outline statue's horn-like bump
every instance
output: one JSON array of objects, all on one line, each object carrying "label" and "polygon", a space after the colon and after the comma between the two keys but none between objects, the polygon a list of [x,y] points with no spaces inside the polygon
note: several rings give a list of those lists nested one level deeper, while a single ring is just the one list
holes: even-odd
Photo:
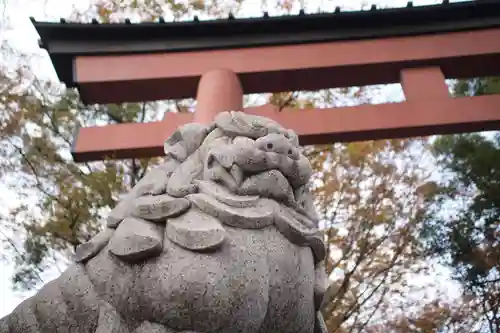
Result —
[{"label": "statue's horn-like bump", "polygon": [[102,231],[95,236],[87,242],[79,245],[76,249],[75,254],[75,258],[76,262],[83,262],[87,261],[92,258],[97,254],[108,244],[109,240],[113,234],[114,230],[107,228]]},{"label": "statue's horn-like bump", "polygon": [[124,219],[115,232],[109,243],[109,251],[126,262],[135,262],[159,255],[162,251],[163,235],[163,229],[153,223],[137,218],[129,217]]},{"label": "statue's horn-like bump", "polygon": [[189,200],[182,198],[174,198],[165,194],[163,195],[138,197],[134,202],[134,206],[132,209],[132,215],[136,217],[157,222],[165,221],[166,218],[176,216],[181,214],[188,210],[190,206]]},{"label": "statue's horn-like bump", "polygon": [[185,214],[179,217],[169,219],[166,229],[166,235],[171,241],[184,248],[197,251],[208,250],[214,249],[222,244],[226,236],[226,232],[220,222],[214,218],[197,210],[192,209]]},{"label": "statue's horn-like bump", "polygon": [[191,193],[195,193],[197,189],[196,185],[193,184],[193,180],[203,173],[203,161],[200,150],[197,150],[184,161],[173,173],[168,182],[167,188],[166,192],[170,195],[174,197],[181,198]]}]

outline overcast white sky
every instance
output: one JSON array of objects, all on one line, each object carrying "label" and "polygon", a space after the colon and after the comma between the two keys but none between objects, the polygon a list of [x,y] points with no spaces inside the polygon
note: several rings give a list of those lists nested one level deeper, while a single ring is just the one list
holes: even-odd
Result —
[{"label": "overcast white sky", "polygon": [[[30,54],[34,53],[42,56],[41,60],[37,60],[38,75],[47,76],[56,81],[56,76],[48,56],[44,50],[39,50],[37,42],[38,36],[29,19],[30,15],[39,20],[57,20],[62,17],[68,17],[75,7],[81,9],[88,8],[89,0],[0,0],[0,7],[3,11],[3,17],[0,13],[0,42],[5,39],[11,45]],[[11,278],[13,272],[11,266],[0,261],[0,317],[6,315],[26,297],[31,293],[20,294],[12,291]],[[360,8],[362,4],[374,4],[378,6],[399,7],[406,5],[406,0],[312,0],[305,0],[307,11],[317,11],[318,7],[323,11],[331,11],[337,6],[353,8]],[[0,217],[16,204],[16,194],[9,191],[0,183]],[[259,15],[261,11],[261,0],[245,0],[243,10],[245,15]],[[422,5],[433,4],[441,2],[436,0],[415,0],[413,5]],[[4,30],[7,22],[10,30]],[[0,62],[5,60],[0,53]],[[5,8],[1,8],[2,2],[5,2]],[[464,1],[464,0],[453,1],[453,2]],[[56,273],[51,276],[56,277]]]}]

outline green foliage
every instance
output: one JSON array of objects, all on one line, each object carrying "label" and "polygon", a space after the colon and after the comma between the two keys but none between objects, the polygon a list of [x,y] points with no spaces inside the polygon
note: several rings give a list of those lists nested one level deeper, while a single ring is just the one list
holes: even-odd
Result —
[{"label": "green foliage", "polygon": [[475,95],[475,96],[495,94],[500,93],[500,77],[488,77],[484,78],[480,78],[468,80],[459,80],[455,83],[453,87],[453,91],[456,96],[470,96]]},{"label": "green foliage", "polygon": [[[434,210],[427,212],[427,219],[422,237],[424,245],[429,255],[436,256],[453,269],[455,279],[461,283],[468,298],[469,307],[474,309],[479,331],[490,332],[500,331],[500,258],[500,133],[483,134],[475,133],[439,137],[432,147],[441,170],[447,175],[440,193],[435,199]],[[500,93],[500,76],[457,81],[454,86],[455,96],[476,96]]]},{"label": "green foliage", "polygon": [[308,154],[316,172],[313,190],[322,219],[325,224],[325,235],[328,242],[328,259],[326,263],[328,273],[335,271],[342,276],[336,281],[338,288],[322,312],[330,332],[364,332],[374,328],[372,322],[388,324],[390,317],[383,314],[382,309],[394,305],[395,299],[413,288],[406,278],[408,274],[423,274],[426,268],[422,266],[418,237],[422,223],[435,187],[429,179],[429,174],[421,164],[425,157],[427,149],[427,139],[420,138],[400,140],[384,140],[320,146],[312,148]]},{"label": "green foliage", "polygon": [[432,229],[435,234],[431,239],[431,251],[441,254],[449,254],[452,266],[459,270],[458,275],[462,282],[475,283],[490,276],[490,270],[500,267],[500,244],[498,244],[499,233],[500,207],[500,135],[496,135],[494,139],[490,140],[479,134],[464,134],[452,136],[442,137],[435,142],[435,151],[442,166],[453,173],[453,177],[447,185],[446,198],[462,199],[463,205],[454,219],[440,219],[439,227]]},{"label": "green foliage", "polygon": [[423,235],[424,243],[429,254],[436,256],[452,267],[455,279],[461,283],[471,302],[480,313],[481,321],[488,328],[487,332],[498,332],[500,328],[499,316],[500,312],[500,135],[496,134],[491,139],[479,134],[461,134],[439,138],[434,144],[434,151],[440,165],[450,176],[441,195],[436,198],[436,210],[442,211],[446,204],[453,203],[454,214],[443,214],[436,211],[428,216],[425,233]]}]

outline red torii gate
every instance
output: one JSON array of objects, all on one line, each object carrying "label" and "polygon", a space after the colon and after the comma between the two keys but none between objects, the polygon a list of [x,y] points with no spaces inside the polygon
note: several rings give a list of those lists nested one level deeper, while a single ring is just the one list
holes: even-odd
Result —
[{"label": "red torii gate", "polygon": [[177,126],[194,121],[208,123],[218,111],[243,110],[242,93],[255,93],[318,89],[402,82],[406,102],[325,109],[285,109],[280,112],[270,105],[244,109],[245,112],[266,116],[296,131],[302,144],[311,144],[477,131],[498,129],[500,124],[500,95],[451,98],[444,78],[464,78],[500,75],[500,1],[484,0],[415,7],[410,3],[404,8],[343,12],[275,17],[264,16],[260,18],[201,21],[164,23],[116,24],[49,23],[32,21],[41,37],[41,46],[48,51],[60,80],[70,87],[77,87],[83,103],[113,103],[196,97],[197,107],[194,113],[166,113],[163,122],[120,124],[80,129],[76,136],[72,152],[75,161],[99,160],[109,156],[118,158],[163,156],[163,142]]}]

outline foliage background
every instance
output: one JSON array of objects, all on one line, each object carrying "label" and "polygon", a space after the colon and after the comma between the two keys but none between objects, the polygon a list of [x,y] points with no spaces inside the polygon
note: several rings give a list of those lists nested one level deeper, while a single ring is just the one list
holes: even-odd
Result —
[{"label": "foliage background", "polygon": [[[316,169],[314,190],[329,250],[327,267],[332,283],[323,311],[329,330],[337,332],[498,332],[498,255],[498,181],[498,141],[487,140],[482,136],[452,136],[441,138],[417,138],[307,147],[306,151]],[[194,100],[148,102],[137,104],[82,106],[75,91],[64,89],[47,70],[47,56],[27,51],[21,37],[12,28],[12,16],[5,15],[1,22],[0,95],[0,179],[15,199],[5,198],[0,206],[0,238],[4,247],[3,260],[13,266],[12,286],[22,293],[34,291],[68,265],[77,245],[87,240],[100,229],[108,211],[159,159],[112,160],[81,164],[73,163],[68,152],[75,127],[128,122],[147,122],[161,119],[164,112],[190,112],[196,104]],[[116,22],[127,16],[134,21],[156,20],[160,16],[172,20],[227,16],[230,11],[237,16],[260,15],[265,9],[273,15],[295,13],[303,6],[309,12],[332,10],[338,5],[348,9],[366,7],[374,3],[384,6],[390,2],[357,3],[342,1],[253,1],[99,0],[68,10],[64,17],[83,22],[97,16],[103,22]],[[261,104],[266,102],[297,107],[346,105],[400,101],[403,97],[399,84],[391,87],[355,87],[347,89],[330,89],[317,92],[291,92],[246,96],[245,105]],[[452,83],[457,95],[492,93],[500,91],[497,78]],[[37,6],[46,12],[35,15],[58,19],[60,2],[48,2]],[[13,4],[20,10],[28,6],[26,2]],[[17,16],[26,18],[26,12],[20,11]]]}]

